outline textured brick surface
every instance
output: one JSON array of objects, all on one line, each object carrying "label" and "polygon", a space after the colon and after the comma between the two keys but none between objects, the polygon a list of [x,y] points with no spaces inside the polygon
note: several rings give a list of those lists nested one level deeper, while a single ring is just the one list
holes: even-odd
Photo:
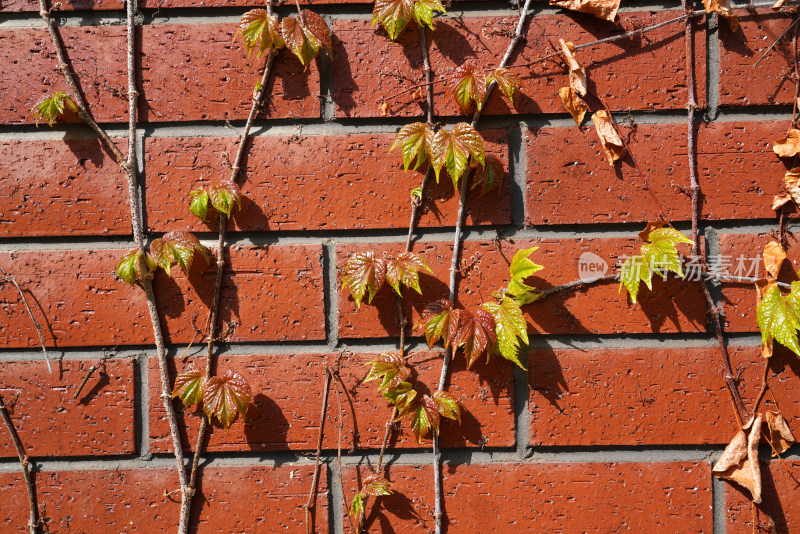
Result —
[{"label": "textured brick surface", "polygon": [[[680,109],[685,107],[686,98],[685,89],[683,26],[677,24],[665,26],[648,34],[648,40],[625,40],[579,52],[578,57],[586,67],[592,89],[613,109]],[[407,89],[423,80],[419,33],[406,30],[395,42],[391,42],[383,31],[375,32],[369,29],[370,21],[336,21],[334,47],[335,103],[338,116],[357,117],[378,116],[380,99]],[[517,22],[517,17],[495,18],[470,17],[461,19],[437,19],[431,38],[430,53],[432,69],[438,77],[449,77],[455,67],[469,59],[474,59],[486,69],[491,69],[500,63]],[[611,25],[588,15],[536,15],[527,26],[526,46],[512,57],[511,64],[521,65],[537,60],[550,51],[550,42],[557,43],[560,37],[577,44],[607,37],[674,18],[678,11],[626,13],[619,25]],[[486,114],[529,113],[564,113],[558,88],[568,85],[567,76],[560,62],[550,61],[519,69],[523,82],[520,100],[513,106],[497,94],[491,99],[486,110]],[[420,116],[423,111],[410,92],[389,99],[395,116]],[[697,86],[702,106],[705,84],[705,51],[702,27],[697,25]],[[458,115],[457,108],[446,95],[441,83],[436,88],[436,110],[438,114]]]},{"label": "textured brick surface", "polygon": [[[530,351],[529,362],[531,393],[531,446],[618,446],[728,443],[736,429],[734,417],[726,418],[730,411],[730,401],[723,377],[721,356],[718,347],[663,349],[539,349]],[[792,392],[797,384],[797,372],[800,368],[796,358],[787,351],[778,350],[771,369],[783,372],[769,382],[787,418],[800,416],[800,400]],[[760,390],[762,361],[759,347],[730,347],[733,368],[740,379],[739,388],[746,402],[752,403]]]},{"label": "textured brick surface", "polygon": [[100,235],[122,235],[131,233],[129,213],[119,208],[128,203],[125,177],[119,167],[96,140],[49,140],[45,141],[0,141],[0,234],[4,236]]},{"label": "textured brick surface", "polygon": [[767,50],[788,28],[793,19],[786,14],[773,12],[769,9],[761,8],[755,16],[743,11],[739,12],[741,30],[733,34],[726,22],[720,21],[719,37],[720,41],[720,81],[719,96],[721,105],[740,106],[774,104],[791,104],[795,97],[795,84],[790,77],[793,67],[791,40],[783,41],[773,48],[755,68],[755,64]]},{"label": "textured brick surface", "polygon": [[[800,526],[800,506],[794,496],[797,490],[797,484],[787,472],[787,468],[795,472],[800,466],[800,460],[794,459],[785,461],[773,460],[760,462],[763,487],[762,491],[763,505],[775,522],[778,532],[796,532]],[[755,530],[753,522],[752,506],[748,492],[737,485],[725,483],[726,521],[726,534],[745,534],[757,530],[764,530],[769,531],[770,524],[768,519],[762,514],[758,514]]]},{"label": "textured brick surface", "polygon": [[[421,185],[423,174],[411,170],[403,172],[401,150],[388,151],[396,137],[392,134],[355,134],[346,136],[261,137],[253,139],[244,165],[247,170],[240,180],[244,197],[242,211],[235,211],[231,227],[247,231],[376,228],[408,228],[410,213],[410,191]],[[201,231],[209,227],[187,210],[190,191],[230,177],[230,171],[219,156],[223,152],[234,155],[237,138],[151,138],[146,141],[147,190],[147,226],[156,231],[184,228]],[[500,193],[492,192],[480,198],[475,194],[469,204],[471,215],[467,224],[509,224],[510,218],[509,181],[507,175]],[[451,214],[457,210],[458,201],[449,178],[443,175],[441,184],[432,188],[419,227],[453,226]],[[508,168],[507,136],[501,131],[485,132],[487,151],[500,157]]]},{"label": "textured brick surface", "polygon": [[[673,278],[664,283],[656,276],[652,292],[642,289],[637,305],[630,303],[624,294],[618,294],[617,284],[612,281],[593,285],[577,291],[560,292],[524,308],[530,332],[558,334],[600,333],[701,332],[705,330],[705,304],[698,283],[686,282]],[[461,257],[462,278],[459,284],[459,300],[468,310],[491,298],[491,292],[508,282],[508,264],[517,250],[537,246],[541,248],[532,255],[533,260],[545,267],[531,281],[535,287],[545,289],[578,279],[578,262],[582,253],[590,252],[608,263],[610,273],[615,269],[614,264],[619,257],[638,253],[637,239],[542,239],[507,242],[466,242]],[[364,303],[359,311],[346,289],[339,293],[339,335],[344,338],[359,337],[380,337],[397,335],[395,300],[388,285],[376,296],[371,305]],[[434,276],[425,273],[420,276],[422,296],[405,289],[406,309],[411,308],[414,323],[425,304],[447,296],[447,275],[453,246],[442,243],[422,243],[415,247],[433,269]],[[395,255],[403,250],[401,245],[373,245],[337,246],[337,262],[339,273],[351,253],[368,250]]]},{"label": "textured brick surface", "polygon": [[[179,498],[165,496],[165,492],[173,491],[179,486],[175,469],[154,468],[146,469],[46,472],[35,474],[39,501],[52,532],[146,532],[150,533],[173,532],[177,524],[180,508]],[[248,534],[298,531],[303,530],[306,504],[314,467],[285,465],[277,467],[259,465],[242,467],[204,467],[202,484],[191,521],[192,528],[200,531],[233,532]],[[5,532],[26,532],[28,506],[18,473],[3,473],[0,477],[0,494],[5,504],[0,510],[0,524]],[[323,468],[320,482],[315,525],[317,532],[327,532],[326,477]]]},{"label": "textured brick surface", "polygon": [[[263,59],[246,58],[241,44],[232,42],[236,24],[203,24],[199,25],[166,25],[144,26],[140,37],[142,49],[139,86],[142,91],[138,118],[143,121],[230,120],[247,118],[252,104],[252,93]],[[65,27],[60,30],[74,70],[80,76],[81,86],[93,115],[100,122],[127,122],[127,80],[125,56],[125,27],[111,27]],[[7,75],[0,80],[0,123],[34,123],[29,109],[54,91],[68,91],[56,61],[52,43],[45,29],[0,29],[0,63],[10,66]],[[314,65],[305,74],[298,60],[284,52],[277,60],[267,88],[271,96],[264,117],[316,118],[320,115],[318,70]],[[197,72],[209,73],[198,77]]]},{"label": "textured brick surface", "polygon": [[[45,361],[5,362],[0,367],[0,393],[11,408],[12,418],[28,454],[32,456],[62,456],[128,454],[135,453],[134,384],[132,360],[107,359],[102,362],[95,360],[68,360],[52,362],[53,374],[49,373]],[[5,438],[0,444],[0,455],[16,457],[16,452],[9,440]],[[98,370],[90,377],[77,399],[72,398],[92,365],[98,366]]]},{"label": "textured brick surface", "polygon": [[[124,251],[103,250],[99,251],[38,251],[0,255],[0,267],[14,276],[25,292],[49,346],[105,346],[125,344],[151,344],[153,335],[143,291],[127,285],[116,277],[113,269]],[[230,341],[325,339],[320,246],[231,247],[230,266],[236,273],[225,277],[220,303],[222,320],[235,326]],[[154,285],[168,342],[189,342],[204,324],[213,292],[215,269],[197,258],[197,270],[188,279],[175,267],[171,279],[159,273]],[[0,344],[7,347],[37,347],[39,340],[17,292],[10,283],[0,288],[0,322],[5,326],[0,333]]]},{"label": "textured brick surface", "polygon": [[[329,354],[287,354],[283,355],[225,356],[218,359],[217,372],[233,369],[246,377],[253,391],[255,403],[250,407],[244,426],[239,419],[226,431],[215,425],[207,449],[217,451],[269,450],[312,450],[316,448],[326,365],[336,366],[337,356]],[[453,366],[448,390],[459,398],[463,405],[462,426],[443,423],[441,444],[445,447],[458,446],[513,446],[515,437],[513,411],[513,379],[510,365],[495,362],[490,365],[476,364],[471,372],[467,372],[460,357]],[[392,412],[390,406],[376,393],[376,383],[361,384],[368,368],[365,364],[378,354],[346,354],[340,361],[342,378],[345,388],[341,393],[344,419],[342,447],[379,449],[384,436],[385,424]],[[150,446],[152,453],[172,450],[170,435],[159,396],[160,390],[156,361],[150,361]],[[423,391],[425,386],[436,389],[442,357],[433,351],[416,354],[410,361],[418,373],[417,384]],[[329,400],[324,447],[332,450],[337,447],[339,417],[333,383]],[[185,441],[185,445],[194,444],[202,412],[196,409],[180,410],[181,404],[176,401],[175,405],[188,421],[190,441]],[[390,446],[406,448],[419,446],[405,423],[401,423],[401,432],[394,434]],[[202,369],[203,360],[179,364],[181,371],[189,368]],[[425,439],[423,446],[428,447],[431,440]]]},{"label": "textured brick surface", "polygon": [[[671,221],[691,219],[686,138],[686,124],[643,124],[621,127],[633,159],[627,157],[620,166],[608,166],[593,125],[585,128],[545,128],[529,130],[527,138],[527,223],[532,225],[637,222],[660,219],[659,206]],[[786,169],[772,149],[772,142],[786,135],[786,122],[713,122],[699,126],[697,132],[697,161],[698,179],[703,193],[702,218],[709,219],[773,218],[775,213],[770,207],[773,195],[780,192],[780,179]]]},{"label": "textured brick surface", "polygon": [[[455,533],[479,532],[605,532],[712,533],[710,464],[696,462],[669,463],[591,463],[537,464],[498,463],[486,465],[449,465],[444,468],[444,491],[448,532]],[[382,497],[375,507],[370,506],[367,516],[368,527],[377,532],[430,532],[433,528],[433,475],[430,467],[394,465],[388,468],[388,477],[397,493],[388,497]],[[355,488],[360,477],[369,473],[364,469],[346,468],[344,484]]]}]

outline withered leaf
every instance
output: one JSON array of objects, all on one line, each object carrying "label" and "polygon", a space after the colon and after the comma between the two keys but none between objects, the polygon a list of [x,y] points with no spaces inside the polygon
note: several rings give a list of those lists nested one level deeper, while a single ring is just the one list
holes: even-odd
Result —
[{"label": "withered leaf", "polygon": [[586,96],[587,92],[587,78],[585,70],[581,64],[577,60],[575,47],[572,42],[566,41],[563,39],[559,39],[560,45],[569,69],[569,84],[572,89],[581,96]]},{"label": "withered leaf", "polygon": [[585,115],[589,110],[588,105],[574,89],[570,87],[564,87],[560,89],[560,97],[565,108],[572,116],[577,126],[580,126],[584,119]]},{"label": "withered leaf", "polygon": [[613,22],[615,18],[620,4],[620,0],[550,0],[550,4],[567,9],[580,12],[591,14],[599,18]]},{"label": "withered leaf", "polygon": [[773,147],[773,151],[780,157],[792,157],[796,155],[800,152],[800,130],[792,128],[788,132],[786,137],[774,142]]},{"label": "withered leaf", "polygon": [[748,434],[740,429],[711,471],[718,477],[734,481],[750,491],[754,503],[761,503],[761,484],[760,467],[758,461],[758,445],[763,417],[759,412]]},{"label": "withered leaf", "polygon": [[609,164],[613,166],[614,162],[625,156],[626,150],[623,143],[612,122],[608,113],[604,110],[599,110],[592,115],[592,121],[594,124],[602,146]]},{"label": "withered leaf", "polygon": [[777,278],[782,264],[787,256],[780,244],[775,241],[771,241],[764,247],[763,258],[765,267],[768,273],[773,279]]},{"label": "withered leaf", "polygon": [[787,193],[789,194],[796,204],[800,205],[800,166],[786,171],[784,178],[784,187]]},{"label": "withered leaf", "polygon": [[787,0],[778,0],[773,4],[772,9],[776,10],[781,8],[785,4]]},{"label": "withered leaf", "polygon": [[793,201],[791,196],[787,193],[783,193],[774,196],[771,208],[774,210],[778,210],[788,203]]},{"label": "withered leaf", "polygon": [[708,13],[716,12],[717,13],[728,21],[732,32],[737,32],[739,27],[738,18],[734,13],[729,0],[703,0],[704,10]]},{"label": "withered leaf", "polygon": [[774,450],[772,455],[777,456],[788,450],[791,446],[797,442],[786,421],[781,413],[770,411],[766,411],[765,418],[769,431],[769,435],[768,439]]}]

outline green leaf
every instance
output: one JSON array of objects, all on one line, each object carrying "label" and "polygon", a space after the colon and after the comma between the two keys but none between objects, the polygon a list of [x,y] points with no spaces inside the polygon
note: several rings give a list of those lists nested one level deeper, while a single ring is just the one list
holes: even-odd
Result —
[{"label": "green leaf", "polygon": [[191,212],[202,220],[207,221],[207,212],[209,200],[209,194],[204,190],[195,190],[190,192],[190,196],[191,200],[189,208]]},{"label": "green leaf", "polygon": [[116,265],[116,271],[118,276],[123,280],[130,285],[134,284],[138,276],[138,261],[142,254],[138,249],[132,249],[125,254]]},{"label": "green leaf", "polygon": [[294,17],[286,17],[281,22],[281,34],[287,47],[303,63],[304,71],[308,69],[311,61],[318,55],[320,48],[325,49],[330,55],[332,51],[332,42],[330,30],[322,17],[308,9],[301,12],[302,21]]},{"label": "green leaf", "polygon": [[375,259],[373,252],[366,252],[353,254],[346,263],[343,274],[343,287],[348,287],[358,309],[365,292],[369,293],[368,302],[370,304],[375,294],[383,285],[385,281],[387,268],[385,259]]},{"label": "green leaf", "polygon": [[430,148],[431,160],[438,183],[440,170],[445,166],[453,181],[454,188],[458,188],[458,181],[466,169],[470,155],[483,166],[485,162],[483,140],[480,134],[468,123],[458,123],[449,131],[442,129],[434,135]]},{"label": "green leaf", "polygon": [[252,397],[252,392],[246,380],[240,375],[229,369],[224,375],[212,377],[205,381],[202,387],[202,393],[204,400],[204,410],[208,418],[216,417],[224,427],[228,428],[239,413],[244,418]]},{"label": "green leaf", "polygon": [[410,21],[415,14],[414,0],[376,0],[373,12],[372,26],[374,27],[379,21],[391,40],[395,40]]},{"label": "green leaf", "polygon": [[482,165],[476,161],[471,162],[471,167],[476,168],[478,172],[475,175],[475,180],[472,189],[481,186],[481,192],[480,196],[482,196],[492,189],[496,189],[499,191],[505,176],[505,169],[502,161],[496,156],[488,153],[485,157],[485,164]]},{"label": "green leaf", "polygon": [[440,416],[438,410],[438,404],[432,397],[426,394],[420,399],[416,399],[403,415],[398,417],[398,419],[407,419],[410,423],[411,429],[420,445],[422,441],[422,438],[432,430],[438,434],[440,422]]},{"label": "green leaf", "polygon": [[509,271],[512,281],[522,282],[526,278],[531,276],[543,268],[543,266],[536,264],[528,258],[535,251],[540,247],[533,247],[528,249],[521,249],[516,252],[510,264]]},{"label": "green leaf", "polygon": [[455,100],[463,114],[467,114],[471,112],[475,109],[480,110],[485,95],[486,87],[486,81],[482,72],[473,61],[469,61],[456,68],[452,76],[448,82],[449,92]]},{"label": "green leaf", "polygon": [[[766,354],[771,354],[772,340],[776,340],[800,357],[800,346],[798,342],[797,330],[800,326],[800,308],[796,307],[800,290],[800,285],[794,286],[799,282],[793,282],[789,300],[783,296],[777,285],[772,285],[764,294],[757,307],[757,317],[758,325],[762,335],[762,342],[767,349]],[[794,293],[797,288],[799,293]]]},{"label": "green leaf", "polygon": [[202,402],[203,398],[203,377],[200,371],[190,370],[177,375],[172,394],[172,398],[179,397],[186,407]]},{"label": "green leaf", "polygon": [[437,390],[433,396],[434,401],[436,402],[438,411],[441,416],[456,421],[460,424],[460,407],[459,402],[456,397],[447,391]]},{"label": "green leaf", "polygon": [[356,493],[353,498],[350,505],[349,512],[350,516],[355,520],[361,516],[364,512],[364,506],[363,495],[360,493]]},{"label": "green leaf", "polygon": [[500,303],[490,302],[482,304],[482,308],[491,314],[495,321],[496,325],[497,347],[501,355],[524,369],[518,357],[519,339],[528,345],[527,324],[519,306],[512,298],[504,297]]},{"label": "green leaf", "polygon": [[680,256],[676,248],[677,244],[681,243],[692,244],[692,240],[673,228],[665,227],[649,224],[648,228],[656,226],[647,236],[646,243],[642,244],[639,255],[628,258],[623,264],[621,270],[619,292],[623,286],[631,296],[632,302],[636,303],[639,285],[639,281],[644,282],[652,291],[652,277],[654,273],[658,274],[666,280],[667,272],[674,272],[680,279],[684,277]]},{"label": "green leaf", "polygon": [[414,4],[414,19],[419,26],[427,26],[432,30],[434,30],[432,23],[434,11],[446,13],[444,6],[440,0],[417,0]]},{"label": "green leaf", "polygon": [[386,264],[386,280],[397,293],[401,297],[400,286],[401,283],[407,287],[414,289],[417,293],[421,294],[421,290],[419,286],[419,270],[424,269],[431,273],[433,272],[420,255],[410,252],[404,252],[399,255],[397,259],[389,259]]},{"label": "green leaf", "polygon": [[498,67],[495,71],[488,76],[486,80],[487,84],[495,81],[498,87],[506,96],[513,104],[519,93],[519,89],[522,82],[520,76],[511,69],[503,67]]},{"label": "green leaf", "polygon": [[411,192],[411,197],[413,201],[419,202],[423,199],[422,198],[423,191],[421,187],[416,187],[418,188],[414,188]]},{"label": "green leaf", "polygon": [[405,414],[413,404],[416,397],[417,393],[409,382],[403,381],[385,390],[382,395],[393,404],[394,404],[401,416]]},{"label": "green leaf", "polygon": [[402,355],[394,353],[382,353],[379,357],[367,363],[372,367],[363,381],[365,383],[374,380],[382,380],[378,390],[381,393],[398,386],[402,382],[406,380],[410,375],[411,371]]},{"label": "green leaf", "polygon": [[57,92],[39,103],[31,109],[35,119],[37,127],[40,120],[45,120],[52,128],[54,121],[64,113],[65,108],[75,112],[78,108],[71,96],[63,92]]},{"label": "green leaf", "polygon": [[279,32],[279,27],[277,15],[270,15],[265,9],[254,9],[242,15],[234,39],[241,34],[244,44],[248,56],[253,49],[258,48],[258,58],[267,50],[272,49],[279,49],[284,46],[284,42]]},{"label": "green leaf", "polygon": [[389,152],[398,146],[402,146],[402,153],[404,168],[407,171],[412,161],[416,158],[415,170],[428,159],[430,154],[430,146],[434,136],[433,132],[426,123],[418,122],[401,127]]},{"label": "green leaf", "polygon": [[644,281],[648,288],[652,289],[652,281],[651,283],[652,274],[649,269],[649,264],[643,256],[633,256],[626,259],[621,268],[620,279],[620,285],[618,293],[624,285],[630,295],[633,303],[637,303],[637,297],[640,281]]},{"label": "green leaf", "polygon": [[166,234],[161,238],[154,240],[150,246],[150,253],[155,265],[164,269],[168,276],[172,276],[170,269],[173,264],[177,264],[187,275],[192,265],[195,253],[199,253],[208,264],[209,262],[208,252],[195,236],[186,232],[174,231]]},{"label": "green leaf", "polygon": [[241,199],[240,188],[232,181],[226,180],[211,186],[209,196],[211,202],[213,206],[218,212],[223,213],[229,218],[231,215],[234,203],[241,210]]},{"label": "green leaf", "polygon": [[423,309],[419,322],[413,327],[416,329],[422,327],[429,347],[431,347],[440,339],[445,336],[445,345],[447,345],[449,340],[447,338],[449,326],[450,316],[452,309],[452,304],[446,299],[441,299],[437,301],[429,304]]},{"label": "green leaf", "polygon": [[365,495],[378,496],[389,495],[393,493],[390,488],[391,484],[387,479],[380,475],[374,473],[365,477],[361,493]]}]

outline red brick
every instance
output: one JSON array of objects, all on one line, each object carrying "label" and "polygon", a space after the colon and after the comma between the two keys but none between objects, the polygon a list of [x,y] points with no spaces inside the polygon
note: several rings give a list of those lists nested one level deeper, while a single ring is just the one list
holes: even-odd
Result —
[{"label": "red brick", "polygon": [[[611,446],[728,444],[737,427],[723,378],[719,347],[665,349],[537,349],[530,352],[529,361],[531,392],[531,444],[535,446]],[[759,347],[730,347],[732,364],[737,375],[741,377],[739,388],[746,402],[751,406],[760,389],[762,362]],[[800,400],[792,393],[798,379],[791,373],[782,373],[771,379],[770,383],[787,418],[800,416]],[[785,351],[778,351],[773,369],[789,367],[800,369],[797,358]]]},{"label": "red brick", "polygon": [[[649,33],[647,40],[622,41],[580,51],[578,57],[587,68],[590,84],[612,109],[680,109],[685,107],[687,99],[685,92],[683,26],[675,23]],[[337,115],[353,117],[378,116],[380,100],[405,90],[423,79],[421,50],[418,32],[406,31],[393,43],[380,31],[370,30],[370,21],[337,21],[334,25],[334,80]],[[488,18],[437,19],[430,50],[432,68],[437,76],[450,76],[454,68],[468,59],[474,59],[486,69],[493,69],[504,55],[518,18]],[[675,11],[622,13],[619,25],[611,25],[588,15],[537,15],[528,25],[526,39],[510,63],[522,65],[536,60],[551,50],[549,43],[562,38],[578,44],[607,37],[667,20],[681,14]],[[524,113],[565,113],[558,94],[559,88],[567,85],[567,77],[560,62],[552,61],[518,69],[524,80],[519,101],[513,106],[497,93],[488,103],[486,113],[491,114]],[[705,45],[703,27],[698,23],[696,55],[698,100],[703,106],[705,82]],[[389,99],[394,116],[420,116],[423,110],[409,92]],[[458,115],[457,108],[440,83],[436,88],[436,112],[443,115]]]},{"label": "red brick", "polygon": [[71,235],[125,235],[131,233],[128,210],[120,209],[128,204],[126,179],[116,163],[102,150],[98,140],[38,140],[34,141],[0,141],[0,158],[3,178],[0,182],[0,234],[7,237]]},{"label": "red brick", "polygon": [[[135,452],[134,384],[132,360],[106,359],[101,364],[99,360],[74,360],[52,361],[53,373],[49,373],[45,361],[5,361],[0,368],[0,390],[7,404],[12,407],[12,419],[29,456],[89,455],[130,454]],[[79,385],[93,364],[99,369],[90,377],[77,399],[72,399]],[[8,439],[0,442],[0,456],[16,456],[16,452]]]},{"label": "red brick", "polygon": [[[672,462],[668,463],[494,463],[486,465],[445,465],[443,478],[447,532],[454,534],[472,532],[604,532],[711,533],[713,529],[710,465],[698,462]],[[392,532],[429,532],[433,530],[433,475],[429,466],[392,465],[386,469],[396,494],[376,500],[370,498],[367,513],[367,524],[371,531]],[[355,491],[358,479],[371,472],[366,468],[348,467],[345,471],[345,487],[349,496]]]},{"label": "red brick", "polygon": [[[124,2],[117,0],[71,0],[66,2],[62,2],[59,11],[88,10],[118,10],[125,9]],[[10,0],[7,2],[3,2],[0,6],[0,12],[39,12],[39,2],[36,0]]]},{"label": "red brick", "polygon": [[[786,533],[796,532],[800,525],[800,505],[796,499],[797,483],[787,471],[787,468],[795,472],[800,468],[800,460],[782,460],[760,461],[763,487],[762,491],[763,505],[776,523],[777,532]],[[725,482],[725,502],[726,534],[746,534],[755,531],[770,531],[771,524],[764,514],[759,513],[757,528],[753,527],[752,505],[748,492],[736,484]]]},{"label": "red brick", "polygon": [[[146,468],[142,469],[123,469],[40,472],[36,474],[38,501],[51,532],[175,532],[181,504],[175,494],[168,498],[165,493],[179,488],[175,468]],[[202,480],[190,525],[193,531],[235,532],[249,534],[272,532],[300,531],[304,529],[305,505],[311,485],[313,466],[282,465],[278,467],[258,465],[237,467],[206,467],[202,469]],[[18,473],[3,473],[0,477],[0,493],[5,504],[0,511],[0,524],[7,533],[13,528],[26,533],[28,507],[24,486]],[[322,468],[314,525],[318,532],[328,532],[326,475]]]},{"label": "red brick", "polygon": [[[140,288],[128,286],[114,275],[115,266],[124,250],[101,250],[97,251],[46,251],[14,253],[13,259],[6,255],[0,256],[0,267],[14,276],[24,291],[42,329],[47,346],[103,346],[133,344],[153,344],[153,334],[143,292]],[[296,246],[232,247],[230,262],[235,273],[225,277],[220,304],[222,321],[238,323],[230,341],[247,341],[325,339],[320,255],[321,247],[312,245]],[[216,267],[204,265],[202,259],[197,259],[197,271],[188,279],[175,267],[172,280],[160,273],[155,279],[155,290],[168,343],[187,343],[196,337],[196,328],[204,327],[212,294]],[[9,283],[0,288],[0,321],[5,326],[0,333],[0,345],[8,347],[37,347],[40,342],[16,291]]]},{"label": "red brick", "polygon": [[[280,355],[220,356],[217,366],[219,373],[231,368],[246,377],[255,396],[244,425],[238,419],[227,431],[215,424],[207,449],[215,451],[270,450],[312,450],[316,448],[324,380],[325,365],[336,365],[337,354],[284,354]],[[513,446],[515,442],[513,407],[513,378],[510,366],[476,364],[472,373],[464,368],[463,359],[459,358],[453,366],[447,389],[462,400],[464,412],[461,427],[446,421],[441,427],[442,447]],[[392,412],[389,404],[378,395],[374,383],[361,384],[367,369],[365,364],[378,354],[347,354],[341,358],[341,377],[347,392],[342,392],[344,423],[341,447],[380,449],[386,423]],[[170,452],[172,443],[161,402],[157,363],[153,360],[150,364],[149,382],[150,398],[150,452]],[[441,356],[433,352],[422,352],[409,359],[418,373],[417,384],[435,389],[439,378]],[[334,388],[330,390],[323,448],[334,450],[337,446],[339,418]],[[189,440],[184,433],[184,446],[188,448],[194,445],[202,411],[194,409],[183,410],[181,402],[175,401],[176,408],[187,419]],[[389,445],[394,448],[420,447],[403,422]],[[203,369],[204,361],[179,362],[181,371],[188,368]],[[428,446],[431,440],[425,439],[422,446]]]},{"label": "red brick", "polygon": [[[660,219],[658,204],[671,221],[691,220],[691,202],[687,194],[689,185],[686,124],[640,124],[633,127],[621,126],[622,133],[628,136],[628,147],[641,174],[637,172],[630,157],[613,168],[607,164],[593,126],[579,131],[575,127],[530,129],[527,142],[527,222],[534,225],[639,222]],[[780,178],[786,170],[772,150],[772,142],[785,135],[785,122],[712,122],[697,128],[697,166],[703,199],[702,216],[706,220],[727,219],[770,218],[775,214],[770,207],[772,196],[780,192]]]},{"label": "red brick", "polygon": [[791,104],[795,97],[795,84],[789,76],[794,68],[791,39],[781,42],[761,60],[756,68],[755,64],[767,50],[788,28],[793,18],[783,13],[775,13],[767,8],[757,10],[757,15],[752,15],[743,10],[739,11],[740,30],[735,33],[731,32],[728,24],[721,20],[719,25],[720,53],[720,71],[719,100],[721,105],[741,106],[775,104]]},{"label": "red brick", "polygon": [[[548,334],[701,332],[705,330],[705,305],[699,283],[670,279],[665,283],[655,276],[653,292],[642,288],[637,305],[630,303],[625,294],[620,294],[614,281],[593,285],[578,291],[558,293],[524,308],[530,332]],[[459,285],[459,300],[463,306],[473,309],[491,298],[491,292],[507,283],[508,265],[516,250],[536,246],[541,248],[532,255],[534,261],[544,266],[540,276],[532,279],[534,286],[542,289],[578,280],[578,261],[582,252],[593,252],[608,262],[611,273],[618,258],[638,253],[638,240],[621,239],[562,239],[518,240],[514,242],[465,242],[461,261],[462,271],[466,272]],[[388,285],[376,296],[371,305],[363,303],[359,311],[346,289],[339,294],[339,334],[341,338],[381,337],[398,335],[395,300]],[[412,308],[412,324],[418,320],[419,313],[426,303],[448,297],[447,280],[453,246],[443,243],[422,243],[414,251],[421,254],[432,268],[435,276],[423,273],[420,278],[423,296],[405,289],[406,309]],[[340,246],[336,252],[339,276],[348,256],[357,251],[372,250],[397,254],[403,250],[403,245],[362,245]]]},{"label": "red brick", "polygon": [[[726,259],[728,275],[738,275],[762,278],[766,277],[762,256],[764,245],[776,238],[765,234],[721,234],[720,239],[720,256]],[[726,325],[726,330],[737,332],[754,332],[759,331],[756,316],[757,297],[754,284],[750,282],[738,282],[728,281],[722,283],[722,293]],[[786,251],[790,262],[784,262],[780,277],[780,281],[791,282],[798,279],[796,272],[800,265],[800,252],[795,244]],[[758,269],[747,272],[751,266]],[[740,269],[740,258],[744,268]]]},{"label": "red brick", "polygon": [[[235,211],[231,227],[246,231],[375,228],[407,228],[411,209],[409,192],[421,184],[423,174],[414,171],[403,172],[401,155],[398,149],[389,154],[394,134],[356,134],[339,136],[273,137],[256,137],[250,143],[242,185],[244,198],[242,211]],[[209,228],[186,209],[190,191],[229,177],[231,171],[221,163],[220,152],[235,153],[236,140],[228,138],[150,138],[146,144],[148,226],[155,231],[179,228],[202,231]],[[472,215],[467,223],[498,225],[511,223],[508,176],[507,175],[501,192],[480,198],[474,194],[469,205]],[[433,207],[422,216],[419,227],[453,225],[442,214],[456,211],[458,202],[449,178],[445,176],[440,184],[431,190]],[[502,131],[486,132],[487,149],[507,163],[507,137]],[[186,199],[182,205],[176,206],[177,199]]]},{"label": "red brick", "polygon": [[[252,91],[263,61],[245,57],[241,44],[232,42],[236,24],[206,24],[202,25],[166,25],[144,26],[141,38],[142,55],[139,85],[141,92],[139,120],[146,121],[231,120],[247,118],[252,104]],[[127,78],[125,58],[125,28],[120,26],[104,27],[65,27],[60,29],[74,69],[78,76],[92,114],[99,122],[127,122]],[[34,123],[31,107],[56,90],[69,92],[56,61],[52,43],[46,29],[26,29],[0,30],[0,63],[11,66],[0,84],[0,123]],[[305,74],[298,60],[285,52],[277,59],[268,87],[271,97],[264,117],[316,118],[320,115],[318,71],[314,65]]]}]

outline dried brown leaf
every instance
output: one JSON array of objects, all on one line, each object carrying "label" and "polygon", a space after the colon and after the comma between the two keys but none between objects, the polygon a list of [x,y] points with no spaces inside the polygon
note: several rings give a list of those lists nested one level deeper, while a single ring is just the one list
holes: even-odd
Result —
[{"label": "dried brown leaf", "polygon": [[578,61],[576,55],[576,51],[573,43],[559,38],[560,45],[569,69],[569,83],[571,88],[581,96],[586,96],[587,92],[587,78],[585,69]]},{"label": "dried brown leaf", "polygon": [[784,181],[784,187],[786,191],[792,198],[796,204],[800,205],[800,167],[796,167],[785,172]]},{"label": "dried brown leaf", "polygon": [[792,128],[788,132],[786,137],[774,142],[773,147],[773,151],[780,157],[792,157],[796,155],[800,152],[800,130]]},{"label": "dried brown leaf", "polygon": [[607,112],[601,109],[592,115],[592,121],[594,124],[602,146],[609,164],[613,166],[614,162],[625,156],[626,152],[624,145],[611,120]]},{"label": "dried brown leaf", "polygon": [[748,435],[744,430],[740,430],[729,444],[712,470],[716,477],[734,481],[750,491],[754,503],[761,503],[761,482],[760,467],[758,461],[758,445],[763,417],[759,412]]},{"label": "dried brown leaf", "polygon": [[775,10],[782,8],[780,7],[783,7],[787,0],[777,0],[774,5],[773,3],[772,9],[776,9]]},{"label": "dried brown leaf", "polygon": [[737,32],[739,27],[738,18],[734,13],[729,0],[703,0],[703,3],[706,13],[710,13],[715,12],[727,20],[732,32]]},{"label": "dried brown leaf", "polygon": [[777,456],[788,450],[791,446],[797,442],[786,421],[782,414],[768,410],[765,415],[766,422],[769,430],[769,435],[768,439],[774,449],[773,456]]},{"label": "dried brown leaf", "polygon": [[585,114],[589,109],[587,104],[573,88],[569,87],[564,87],[560,89],[560,97],[565,108],[572,116],[577,126],[580,126],[584,119]]},{"label": "dried brown leaf", "polygon": [[591,14],[599,18],[613,22],[615,18],[620,4],[620,0],[550,0],[550,4],[570,10]]},{"label": "dried brown leaf", "polygon": [[766,270],[773,279],[776,279],[780,270],[782,264],[787,256],[780,244],[775,241],[771,241],[765,246],[763,254],[763,259]]},{"label": "dried brown leaf", "polygon": [[379,113],[381,117],[385,117],[388,116],[391,111],[391,108],[389,103],[385,101],[384,101],[379,104]]},{"label": "dried brown leaf", "polygon": [[782,193],[782,194],[774,196],[771,208],[774,210],[778,210],[788,203],[792,201],[792,197],[787,193]]}]

